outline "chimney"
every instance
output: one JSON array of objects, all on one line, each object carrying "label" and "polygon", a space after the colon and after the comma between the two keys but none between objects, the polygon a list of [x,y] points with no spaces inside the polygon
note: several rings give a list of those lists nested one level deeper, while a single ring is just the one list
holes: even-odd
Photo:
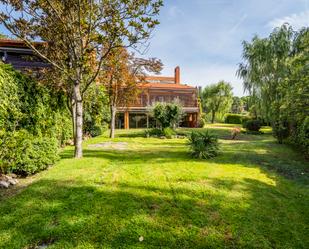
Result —
[{"label": "chimney", "polygon": [[175,69],[175,84],[180,84],[180,68],[178,65]]}]

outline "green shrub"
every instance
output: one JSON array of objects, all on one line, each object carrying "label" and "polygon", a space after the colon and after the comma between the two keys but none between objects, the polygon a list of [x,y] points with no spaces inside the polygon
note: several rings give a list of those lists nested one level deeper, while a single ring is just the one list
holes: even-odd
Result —
[{"label": "green shrub", "polygon": [[240,124],[243,124],[252,119],[251,117],[247,115],[243,115],[242,119],[242,123]]},{"label": "green shrub", "polygon": [[158,137],[163,136],[163,131],[161,129],[155,128],[151,128],[153,129],[149,129],[145,130],[145,136],[148,137]]},{"label": "green shrub", "polygon": [[59,138],[59,144],[63,144],[64,140],[68,140],[72,135],[72,128],[70,116],[65,103],[65,97],[64,93],[52,88],[39,83],[19,72],[13,69],[11,65],[7,65],[0,62],[0,129],[7,131],[14,131],[24,129],[33,135],[44,136],[51,136]]},{"label": "green shrub", "polygon": [[[309,116],[302,121],[298,123],[296,123],[290,124],[290,128],[289,137],[286,141],[293,145],[303,153],[304,153],[305,157],[309,157]],[[286,135],[285,133],[285,137],[286,139]]]},{"label": "green shrub", "polygon": [[237,114],[233,114],[229,113],[225,115],[225,117],[224,122],[230,124],[241,124],[245,122],[250,119],[250,117],[245,115]]},{"label": "green shrub", "polygon": [[289,134],[289,130],[287,124],[283,122],[276,122],[272,127],[273,134],[276,139],[277,137],[278,142],[281,144],[282,144],[284,139],[288,138]]},{"label": "green shrub", "polygon": [[65,113],[58,112],[54,117],[54,121],[53,125],[50,129],[50,131],[45,133],[44,136],[53,137],[55,137],[58,141],[59,146],[63,146],[62,147],[66,145],[71,141],[73,136],[73,132],[72,121],[67,112]]},{"label": "green shrub", "polygon": [[198,127],[200,128],[204,128],[207,123],[207,118],[205,113],[202,113],[199,120],[198,121]]},{"label": "green shrub", "polygon": [[261,122],[258,120],[249,120],[245,122],[244,121],[243,128],[245,128],[247,131],[252,132],[259,132],[261,128]]},{"label": "green shrub", "polygon": [[146,130],[145,133],[145,137],[163,137],[163,136],[170,139],[175,135],[176,135],[176,131],[169,127],[162,129],[155,128]]},{"label": "green shrub", "polygon": [[1,134],[1,144],[0,158],[2,173],[13,172],[17,174],[24,175],[29,175],[40,171],[45,169],[56,162],[58,158],[58,141],[54,138],[46,137],[34,136],[25,130],[21,130],[16,132],[6,132]]},{"label": "green shrub", "polygon": [[89,132],[92,138],[93,137],[99,136],[103,134],[103,128],[99,126],[95,125],[96,126],[91,127]]},{"label": "green shrub", "polygon": [[171,103],[164,103],[158,102],[154,104],[154,105],[151,112],[152,116],[157,120],[160,125],[162,129],[169,127],[173,127],[178,125],[182,118],[183,114],[182,106],[178,103],[177,102]]},{"label": "green shrub", "polygon": [[168,127],[163,129],[163,134],[166,138],[171,139],[175,134],[176,136],[176,133],[172,128]]},{"label": "green shrub", "polygon": [[108,100],[104,86],[100,85],[96,85],[94,84],[89,87],[85,94],[83,101],[84,101],[83,105],[84,109],[83,114],[83,133],[92,137],[98,136],[102,134],[104,130],[107,126],[110,121],[110,112],[109,107],[107,102]]},{"label": "green shrub", "polygon": [[297,134],[297,137],[296,144],[302,145],[301,146],[306,155],[309,156],[309,116],[307,116],[300,126],[299,126]]},{"label": "green shrub", "polygon": [[218,155],[219,149],[218,141],[217,137],[211,134],[210,134],[208,130],[207,130],[203,132],[201,132],[195,131],[190,134],[188,138],[189,140],[188,144],[189,144],[191,152],[191,155],[196,158],[202,159],[206,159],[214,157]]},{"label": "green shrub", "polygon": [[11,65],[7,65],[0,62],[0,128],[1,132],[0,137],[0,168],[1,172],[13,172],[25,175],[32,174],[46,168],[50,165],[54,163],[57,158],[57,152],[58,146],[64,146],[72,137],[72,122],[65,102],[66,98],[64,93],[45,84],[41,84],[29,77],[14,69]]}]

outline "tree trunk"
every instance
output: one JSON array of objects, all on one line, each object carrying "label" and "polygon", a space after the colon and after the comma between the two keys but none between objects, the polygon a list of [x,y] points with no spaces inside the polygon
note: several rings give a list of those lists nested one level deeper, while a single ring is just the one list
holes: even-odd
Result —
[{"label": "tree trunk", "polygon": [[71,102],[71,113],[72,125],[72,129],[73,127],[72,131],[74,146],[76,145],[76,133],[75,135],[76,127],[76,107],[74,97],[72,97]]},{"label": "tree trunk", "polygon": [[110,105],[111,116],[110,127],[110,138],[114,138],[115,134],[115,123],[116,111],[116,107],[112,105]]},{"label": "tree trunk", "polygon": [[82,131],[83,125],[83,106],[82,99],[79,82],[74,84],[74,89],[75,109],[76,110],[75,115],[76,115],[75,120],[75,158],[82,158],[83,155],[82,150],[82,143],[83,129]]},{"label": "tree trunk", "polygon": [[212,114],[211,123],[214,123],[215,119],[215,111],[212,111]]},{"label": "tree trunk", "polygon": [[67,101],[66,104],[67,102],[67,107],[71,115],[70,114],[71,118],[72,130],[72,135],[73,143],[75,146],[75,132],[76,128],[75,130],[76,124],[75,126],[76,116],[76,110],[74,97],[73,95],[69,97],[68,97]]}]

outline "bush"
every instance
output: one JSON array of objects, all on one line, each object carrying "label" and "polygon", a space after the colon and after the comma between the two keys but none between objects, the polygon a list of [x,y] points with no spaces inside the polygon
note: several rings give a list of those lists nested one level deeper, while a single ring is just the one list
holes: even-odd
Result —
[{"label": "bush", "polygon": [[1,103],[0,108],[0,129],[7,131],[13,131],[25,129],[31,134],[39,136],[48,136],[57,137],[59,140],[59,144],[62,145],[72,137],[72,126],[70,116],[65,103],[65,97],[64,93],[40,83],[13,69],[11,65],[0,63],[0,99]]},{"label": "bush", "polygon": [[289,130],[287,126],[287,124],[280,122],[276,122],[272,127],[274,137],[277,138],[278,142],[281,144],[282,144],[284,139],[288,138],[289,134]]},{"label": "bush", "polygon": [[176,133],[172,128],[168,127],[167,128],[161,129],[155,128],[146,130],[145,133],[145,137],[161,137],[163,136],[169,139],[171,139],[175,134],[176,136]]},{"label": "bush", "polygon": [[309,117],[306,117],[305,119],[300,126],[298,130],[296,144],[300,144],[303,150],[307,157],[308,155],[309,157]]},{"label": "bush", "polygon": [[249,120],[245,122],[244,121],[243,128],[245,128],[247,131],[252,132],[259,132],[261,128],[261,122],[258,120]]},{"label": "bush", "polygon": [[207,118],[205,113],[202,113],[199,120],[198,121],[198,127],[200,128],[204,128],[204,127],[207,123]]},{"label": "bush", "polygon": [[99,136],[103,134],[103,128],[99,126],[95,125],[96,126],[91,127],[89,133],[91,136],[92,137],[94,137]]},{"label": "bush", "polygon": [[250,116],[244,115],[243,115],[242,119],[242,123],[240,124],[244,124],[248,121],[252,119]]},{"label": "bush", "polygon": [[166,138],[171,139],[175,134],[176,136],[176,132],[171,128],[168,127],[163,129],[163,134]]},{"label": "bush", "polygon": [[191,155],[196,158],[202,159],[206,159],[214,157],[218,155],[219,149],[218,141],[217,137],[211,134],[207,130],[203,132],[199,132],[195,131],[190,134],[188,138],[189,140],[188,144],[189,144],[191,152]]},{"label": "bush", "polygon": [[152,128],[154,129],[149,129],[145,130],[145,137],[159,137],[163,135],[163,134],[162,130],[157,128]]},{"label": "bush", "polygon": [[153,117],[155,118],[163,129],[169,127],[173,127],[177,125],[178,125],[182,118],[183,114],[182,106],[178,103],[177,102],[171,103],[164,103],[158,102],[154,104],[154,105],[151,112]]},{"label": "bush", "polygon": [[73,132],[72,121],[68,114],[66,113],[59,113],[61,112],[55,114],[54,117],[54,121],[53,125],[50,129],[50,131],[45,133],[44,136],[53,137],[55,137],[58,141],[59,146],[63,146],[67,145],[71,140],[72,142]]},{"label": "bush", "polygon": [[83,133],[89,136],[93,137],[101,135],[107,126],[110,121],[110,112],[109,107],[107,102],[108,98],[107,99],[105,88],[101,85],[96,85],[94,84],[89,87],[85,94],[84,99],[83,108],[84,106],[83,117]]},{"label": "bush", "polygon": [[250,119],[250,117],[245,115],[237,114],[233,114],[229,113],[225,115],[225,119],[224,122],[230,124],[241,124],[245,122]]},{"label": "bush", "polygon": [[25,175],[32,174],[46,168],[55,162],[58,157],[57,152],[58,146],[65,145],[72,136],[72,124],[69,113],[66,108],[64,92],[37,82],[31,78],[14,69],[11,65],[7,65],[0,62],[0,136],[0,173],[12,172]]},{"label": "bush", "polygon": [[2,173],[13,172],[17,174],[24,175],[29,175],[38,172],[47,168],[56,162],[58,158],[58,143],[57,139],[53,138],[45,137],[36,137],[24,130],[21,130],[17,132],[7,132],[1,134],[1,142],[0,161]]}]

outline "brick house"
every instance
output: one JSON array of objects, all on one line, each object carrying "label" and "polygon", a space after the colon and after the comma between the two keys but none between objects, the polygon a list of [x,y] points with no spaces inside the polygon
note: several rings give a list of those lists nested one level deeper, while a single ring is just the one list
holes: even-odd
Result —
[{"label": "brick house", "polygon": [[199,113],[198,94],[198,89],[195,87],[189,86],[180,82],[180,68],[176,67],[174,77],[150,76],[146,77],[146,82],[139,86],[141,93],[136,101],[128,107],[119,107],[116,122],[116,128],[142,128],[153,127],[156,125],[154,120],[149,115],[149,107],[156,102],[171,102],[177,100],[182,104],[185,115],[183,120],[180,126],[187,127],[196,127],[197,125]]}]

